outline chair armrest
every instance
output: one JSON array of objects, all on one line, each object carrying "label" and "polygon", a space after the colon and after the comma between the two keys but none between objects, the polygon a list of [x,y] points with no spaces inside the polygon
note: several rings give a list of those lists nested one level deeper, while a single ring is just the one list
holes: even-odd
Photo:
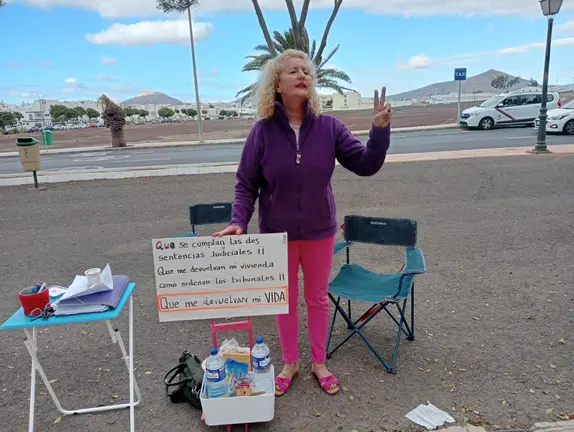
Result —
[{"label": "chair armrest", "polygon": [[342,241],[335,243],[334,248],[333,256],[337,255],[345,249],[350,247],[352,244],[352,242]]},{"label": "chair armrest", "polygon": [[417,247],[411,247],[406,249],[405,254],[405,264],[401,272],[403,274],[421,274],[427,271],[424,255],[421,249]]}]

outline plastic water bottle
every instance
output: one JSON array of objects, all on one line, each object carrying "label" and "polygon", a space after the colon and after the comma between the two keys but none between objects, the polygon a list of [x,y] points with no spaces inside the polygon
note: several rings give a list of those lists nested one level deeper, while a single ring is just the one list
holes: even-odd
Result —
[{"label": "plastic water bottle", "polygon": [[210,352],[210,356],[206,362],[206,389],[208,398],[216,398],[226,396],[228,393],[228,386],[226,376],[225,362],[221,355],[218,354],[218,348],[213,348]]},{"label": "plastic water bottle", "polygon": [[273,379],[271,369],[271,360],[269,347],[264,343],[263,338],[259,336],[256,339],[256,343],[251,352],[253,374],[252,374],[254,389],[256,392],[260,391],[271,392],[273,388]]}]

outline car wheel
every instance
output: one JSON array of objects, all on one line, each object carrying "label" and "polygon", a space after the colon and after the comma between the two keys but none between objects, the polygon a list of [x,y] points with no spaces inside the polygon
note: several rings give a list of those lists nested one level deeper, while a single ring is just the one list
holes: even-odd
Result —
[{"label": "car wheel", "polygon": [[572,135],[574,135],[574,120],[569,120],[565,125],[563,130],[565,134]]},{"label": "car wheel", "polygon": [[494,121],[493,119],[489,117],[486,117],[482,119],[479,124],[479,128],[483,130],[491,130],[494,125]]}]

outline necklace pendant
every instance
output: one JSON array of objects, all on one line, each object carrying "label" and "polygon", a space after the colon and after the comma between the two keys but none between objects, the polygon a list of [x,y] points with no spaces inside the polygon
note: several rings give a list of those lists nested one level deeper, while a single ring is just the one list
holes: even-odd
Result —
[{"label": "necklace pendant", "polygon": [[298,153],[296,156],[296,164],[298,164],[298,166],[301,162],[301,154]]}]

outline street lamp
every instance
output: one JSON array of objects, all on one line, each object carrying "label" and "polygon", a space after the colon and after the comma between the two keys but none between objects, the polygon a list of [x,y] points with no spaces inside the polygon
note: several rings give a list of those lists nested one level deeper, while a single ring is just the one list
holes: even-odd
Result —
[{"label": "street lamp", "polygon": [[38,98],[39,107],[41,112],[42,117],[41,119],[42,129],[44,129],[45,125],[45,107],[43,102],[44,102],[42,98],[43,98],[39,93],[34,91],[30,91],[30,93],[34,93]]},{"label": "street lamp", "polygon": [[564,0],[540,0],[540,5],[544,16],[548,17],[547,33],[545,59],[543,80],[542,101],[539,116],[537,141],[533,151],[538,153],[543,152],[548,152],[546,139],[547,113],[548,84],[549,78],[549,68],[551,48],[553,23],[554,23],[554,16],[558,14]]},{"label": "street lamp", "polygon": [[198,130],[199,134],[200,142],[203,142],[203,127],[201,107],[198,82],[196,62],[194,38],[191,9],[190,5],[187,10],[188,16],[190,36],[191,47],[192,61],[194,80],[195,93],[196,99],[198,122]]}]

